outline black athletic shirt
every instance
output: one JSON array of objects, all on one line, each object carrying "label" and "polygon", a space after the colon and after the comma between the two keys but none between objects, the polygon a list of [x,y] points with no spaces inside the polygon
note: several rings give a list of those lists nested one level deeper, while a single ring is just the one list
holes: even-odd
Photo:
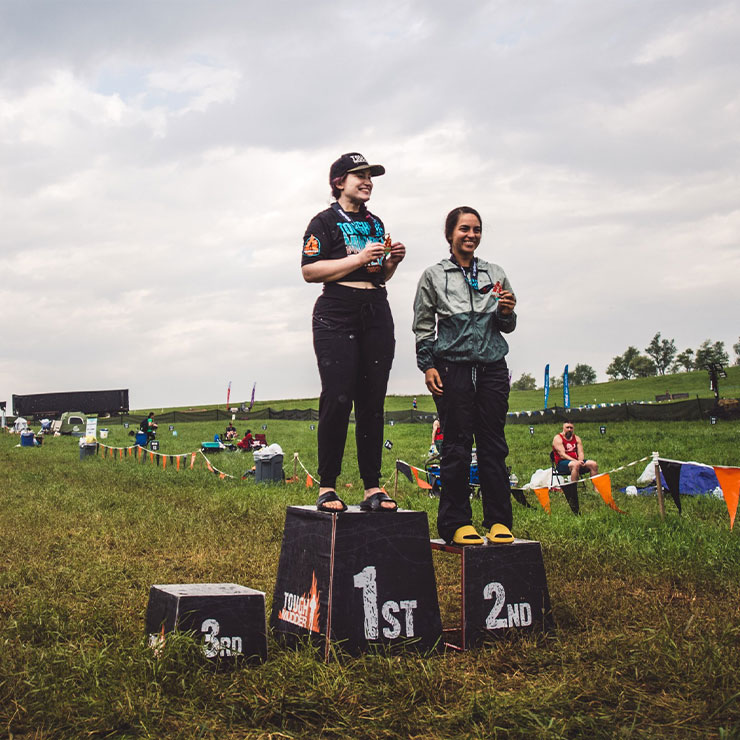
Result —
[{"label": "black athletic shirt", "polygon": [[[314,216],[304,234],[301,266],[313,263],[323,259],[338,259],[360,252],[368,243],[384,241],[384,226],[381,220],[363,207],[359,212],[346,212],[334,205]],[[367,264],[342,277],[340,281],[367,281],[379,286],[386,282],[382,272],[382,260]]]}]

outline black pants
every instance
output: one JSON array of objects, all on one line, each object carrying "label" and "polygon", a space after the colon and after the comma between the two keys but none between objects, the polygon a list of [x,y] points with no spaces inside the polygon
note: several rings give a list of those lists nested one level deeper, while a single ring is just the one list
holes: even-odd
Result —
[{"label": "black pants", "polygon": [[384,402],[395,346],[393,319],[384,288],[364,290],[328,283],[315,305],[313,315],[313,338],[322,387],[319,404],[318,449],[320,486],[334,488],[340,472],[350,414],[354,402],[357,454],[359,469],[365,488],[379,486],[383,447]]},{"label": "black pants", "polygon": [[470,502],[469,475],[473,442],[475,437],[483,512],[483,526],[487,529],[497,522],[512,527],[512,515],[509,481],[505,463],[508,452],[504,430],[506,415],[508,408],[509,383],[508,370],[504,359],[492,364],[451,363],[439,361],[436,366],[442,380],[444,394],[435,398],[444,437],[440,468],[442,490],[438,515],[438,532],[441,537],[449,541],[458,527],[472,524],[472,511]]}]

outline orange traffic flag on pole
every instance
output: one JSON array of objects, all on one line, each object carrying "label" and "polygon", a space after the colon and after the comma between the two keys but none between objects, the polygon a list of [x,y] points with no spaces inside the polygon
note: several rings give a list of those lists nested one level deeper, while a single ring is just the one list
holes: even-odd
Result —
[{"label": "orange traffic flag on pole", "polygon": [[740,497],[740,468],[718,467],[713,468],[716,475],[724,496],[730,518],[730,528],[732,531]]},{"label": "orange traffic flag on pole", "polygon": [[624,514],[627,513],[618,508],[613,498],[611,487],[611,481],[609,473],[606,473],[591,477],[591,482],[606,504],[615,511]]},{"label": "orange traffic flag on pole", "polygon": [[546,486],[541,488],[535,488],[534,492],[538,499],[541,505],[548,515],[550,515],[551,511],[549,494],[549,490]]}]

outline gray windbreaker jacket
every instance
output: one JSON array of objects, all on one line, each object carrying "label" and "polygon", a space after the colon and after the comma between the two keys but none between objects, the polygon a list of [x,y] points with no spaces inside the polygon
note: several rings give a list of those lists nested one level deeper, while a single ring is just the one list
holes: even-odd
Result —
[{"label": "gray windbreaker jacket", "polygon": [[435,366],[435,361],[446,360],[451,362],[490,363],[501,359],[508,353],[508,345],[501,333],[511,333],[516,327],[516,312],[504,317],[497,313],[499,290],[514,291],[501,266],[478,259],[478,284],[481,289],[490,284],[493,290],[483,295],[472,289],[464,277],[459,267],[446,258],[425,270],[419,281],[415,298],[413,330],[416,338],[417,365],[423,372]]}]

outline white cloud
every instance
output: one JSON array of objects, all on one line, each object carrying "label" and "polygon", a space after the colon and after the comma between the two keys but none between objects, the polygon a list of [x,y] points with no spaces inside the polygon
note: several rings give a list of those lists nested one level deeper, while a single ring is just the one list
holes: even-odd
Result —
[{"label": "white cloud", "polygon": [[[485,217],[481,255],[505,266],[519,297],[519,327],[511,337],[511,372],[540,374],[543,365],[587,362],[600,371],[629,344],[644,346],[657,330],[688,347],[710,337],[735,341],[738,212],[739,12],[734,2],[569,3],[381,2],[362,8],[326,2],[261,6],[236,2],[183,2],[175,15],[159,4],[26,3],[10,0],[0,35],[0,295],[5,358],[0,364],[0,394],[129,386],[134,406],[216,402],[230,379],[236,395],[246,397],[255,379],[264,398],[317,395],[319,389],[310,336],[310,313],[320,288],[300,280],[299,243],[309,218],[328,204],[327,166],[341,151],[359,150],[388,167],[370,203],[395,237],[406,242],[409,255],[388,287],[396,321],[397,351],[390,392],[423,392],[410,334],[411,302],[420,271],[447,253],[441,227],[447,210],[464,202],[476,206]],[[563,314],[573,317],[574,337],[566,343],[554,328]]]}]

